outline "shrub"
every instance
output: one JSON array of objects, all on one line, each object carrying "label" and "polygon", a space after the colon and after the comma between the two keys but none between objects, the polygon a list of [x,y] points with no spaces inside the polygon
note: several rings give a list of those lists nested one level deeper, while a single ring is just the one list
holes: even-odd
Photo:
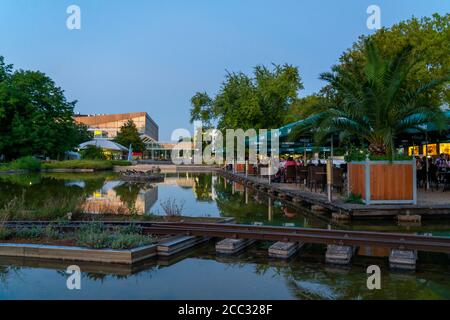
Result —
[{"label": "shrub", "polygon": [[43,235],[48,238],[52,239],[56,239],[60,238],[60,234],[59,229],[52,225],[47,225],[43,230]]},{"label": "shrub", "polygon": [[355,194],[352,192],[345,200],[345,202],[349,203],[360,204],[364,204],[361,194]]},{"label": "shrub", "polygon": [[92,145],[88,145],[86,148],[80,151],[81,155],[81,158],[84,160],[104,160],[106,159],[102,149],[96,146]]},{"label": "shrub", "polygon": [[44,229],[40,227],[32,227],[30,228],[26,227],[24,228],[16,229],[15,234],[16,237],[18,238],[29,239],[33,239],[40,238],[44,233]]},{"label": "shrub", "polygon": [[138,225],[134,224],[129,224],[128,226],[122,227],[117,228],[116,231],[117,232],[124,235],[137,234],[142,234],[142,227]]},{"label": "shrub", "polygon": [[106,229],[103,224],[97,222],[93,222],[81,227],[79,231],[77,243],[78,245],[97,249],[107,248],[118,249],[129,249],[152,243],[153,239],[147,236],[140,234],[143,229],[135,225],[130,225],[126,227],[117,227],[111,232]]},{"label": "shrub", "polygon": [[167,216],[180,216],[182,213],[184,206],[184,202],[180,200],[180,203],[177,203],[177,200],[174,198],[168,198],[160,203],[161,206]]},{"label": "shrub", "polygon": [[148,237],[144,235],[136,234],[124,234],[118,233],[113,235],[112,235],[110,239],[110,247],[113,249],[129,249],[139,247],[145,245],[150,244],[153,242],[152,238]]},{"label": "shrub", "polygon": [[41,164],[40,160],[36,159],[35,157],[29,156],[27,157],[23,157],[19,158],[8,164],[4,164],[2,167],[2,170],[20,170],[39,171],[41,168]]},{"label": "shrub", "polygon": [[10,239],[13,235],[13,232],[7,228],[1,227],[0,228],[0,240],[6,240]]},{"label": "shrub", "polygon": [[110,234],[101,223],[93,222],[88,224],[84,225],[79,229],[77,243],[78,245],[98,249],[105,248],[109,246],[110,240]]},{"label": "shrub", "polygon": [[12,235],[12,231],[6,227],[5,228],[5,224],[8,220],[8,216],[4,216],[0,221],[0,240],[5,240],[9,239]]}]

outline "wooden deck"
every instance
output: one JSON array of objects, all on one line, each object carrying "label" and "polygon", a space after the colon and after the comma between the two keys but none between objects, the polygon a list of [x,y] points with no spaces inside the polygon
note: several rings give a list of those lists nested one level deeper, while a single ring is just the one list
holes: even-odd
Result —
[{"label": "wooden deck", "polygon": [[245,185],[299,206],[312,205],[318,205],[332,212],[346,213],[355,218],[384,217],[393,218],[399,215],[420,215],[424,218],[429,217],[433,217],[450,216],[450,192],[436,191],[424,191],[418,190],[418,200],[417,205],[374,205],[354,204],[345,202],[341,195],[333,192],[333,202],[329,202],[325,193],[310,191],[299,184],[273,183],[269,183],[267,178],[256,176],[246,176],[241,173],[233,173],[220,170],[219,174],[231,180],[241,183]]}]

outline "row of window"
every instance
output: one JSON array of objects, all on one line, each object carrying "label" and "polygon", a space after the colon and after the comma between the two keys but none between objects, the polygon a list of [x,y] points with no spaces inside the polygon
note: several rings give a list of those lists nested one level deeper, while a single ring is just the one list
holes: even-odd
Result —
[{"label": "row of window", "polygon": [[435,144],[431,144],[419,146],[412,146],[408,148],[408,155],[413,155],[418,156],[420,153],[420,149],[422,149],[422,155],[426,155],[435,156],[441,154],[446,154],[450,155],[450,143],[433,143]]}]

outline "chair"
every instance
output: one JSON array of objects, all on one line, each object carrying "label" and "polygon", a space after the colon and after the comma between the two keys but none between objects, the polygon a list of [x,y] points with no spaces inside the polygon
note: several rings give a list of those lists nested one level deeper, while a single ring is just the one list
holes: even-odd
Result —
[{"label": "chair", "polygon": [[253,164],[249,164],[248,167],[248,175],[255,175],[257,170],[255,168]]},{"label": "chair", "polygon": [[344,170],[341,168],[334,167],[333,170],[333,187],[334,187],[340,192],[342,192],[344,185]]},{"label": "chair", "polygon": [[293,182],[293,184],[296,180],[296,166],[292,166],[292,165],[287,167],[285,172],[284,181],[285,183],[289,181]]},{"label": "chair", "polygon": [[322,174],[322,173],[326,172],[325,167],[321,166],[310,166],[308,169],[308,180],[309,180],[308,184],[311,191],[314,186],[314,191],[317,192],[317,186],[321,187],[322,191],[324,191],[326,183],[326,175]]},{"label": "chair", "polygon": [[432,191],[433,189],[433,184],[436,188],[437,191],[439,188],[439,184],[438,173],[438,169],[436,165],[432,164],[431,164],[428,169],[428,178],[430,183],[431,189]]},{"label": "chair", "polygon": [[308,175],[308,168],[306,167],[301,166],[297,166],[296,169],[296,177],[298,182],[301,183],[306,183]]}]

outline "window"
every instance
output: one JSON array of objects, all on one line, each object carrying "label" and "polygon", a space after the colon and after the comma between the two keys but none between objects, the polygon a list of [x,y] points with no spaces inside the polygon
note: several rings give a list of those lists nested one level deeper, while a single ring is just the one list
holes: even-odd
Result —
[{"label": "window", "polygon": [[448,143],[440,143],[439,146],[439,151],[440,155],[442,153],[450,155],[450,142]]},{"label": "window", "polygon": [[[419,154],[419,146],[415,146],[413,147],[409,147],[408,150],[408,155],[410,156],[415,155],[413,156],[418,156]],[[414,153],[413,155],[413,151],[414,149]]]},{"label": "window", "polygon": [[[429,156],[437,155],[437,145],[435,144],[429,144],[427,145],[423,145],[423,154],[426,155],[431,155]],[[428,152],[427,150],[428,148]]]}]

